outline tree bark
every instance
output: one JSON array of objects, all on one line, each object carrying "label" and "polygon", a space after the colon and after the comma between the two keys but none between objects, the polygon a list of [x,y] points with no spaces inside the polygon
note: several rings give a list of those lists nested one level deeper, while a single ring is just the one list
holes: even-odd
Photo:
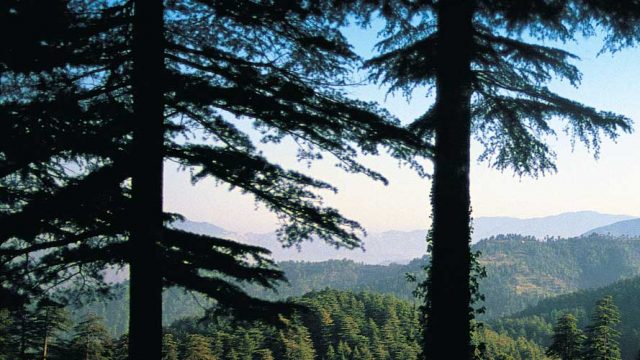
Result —
[{"label": "tree bark", "polygon": [[133,71],[132,82],[134,121],[132,167],[132,198],[135,217],[132,221],[130,243],[130,296],[129,355],[130,360],[161,359],[162,335],[162,278],[157,243],[161,240],[162,228],[162,193],[163,159],[163,99],[162,80],[164,72],[163,7],[161,0],[136,0],[134,7],[132,52],[133,58]]},{"label": "tree bark", "polygon": [[470,359],[472,355],[470,340],[470,237],[470,204],[469,181],[471,114],[470,110],[471,92],[471,61],[473,0],[443,0],[438,3],[438,34],[436,76],[436,136],[432,200],[433,219],[432,234],[433,245],[428,294],[429,298],[425,336],[425,354],[428,359]]}]

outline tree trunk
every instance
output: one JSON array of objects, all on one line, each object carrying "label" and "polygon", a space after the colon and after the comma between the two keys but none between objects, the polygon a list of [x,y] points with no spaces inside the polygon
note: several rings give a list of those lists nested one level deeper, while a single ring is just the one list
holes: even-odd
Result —
[{"label": "tree trunk", "polygon": [[49,329],[49,307],[46,307],[45,310],[44,332],[44,338],[43,349],[42,358],[43,360],[47,360],[48,352]]},{"label": "tree trunk", "polygon": [[425,333],[425,354],[428,359],[471,359],[470,330],[470,244],[470,204],[469,181],[471,115],[470,111],[471,91],[471,56],[473,0],[443,0],[438,3],[438,44],[436,78],[437,95],[436,100],[436,136],[432,200],[433,220],[432,235],[433,243],[428,295],[427,327]]},{"label": "tree trunk", "polygon": [[129,350],[130,360],[161,359],[162,335],[162,279],[157,242],[161,240],[162,228],[162,187],[163,165],[163,101],[162,80],[164,72],[163,7],[161,0],[136,0],[133,21],[133,72],[132,81],[134,120],[132,167],[132,188],[133,210],[136,218],[132,220],[130,243],[130,299]]}]

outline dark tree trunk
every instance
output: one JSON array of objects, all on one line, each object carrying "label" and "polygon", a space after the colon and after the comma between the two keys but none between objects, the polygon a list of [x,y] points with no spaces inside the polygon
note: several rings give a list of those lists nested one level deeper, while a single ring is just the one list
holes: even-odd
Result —
[{"label": "dark tree trunk", "polygon": [[162,80],[164,72],[163,43],[163,8],[161,0],[136,0],[133,23],[133,75],[132,79],[134,120],[135,124],[133,136],[132,177],[132,195],[135,218],[132,222],[130,244],[130,303],[129,348],[130,360],[161,359],[162,335],[162,278],[157,245],[162,233],[162,187],[163,165],[163,101]]},{"label": "dark tree trunk", "polygon": [[473,0],[444,0],[439,2],[438,15],[438,31],[436,121],[436,144],[432,196],[433,226],[432,230],[433,242],[431,268],[428,292],[429,299],[425,346],[425,356],[430,359],[471,359],[470,333],[470,283],[470,205],[469,180],[471,116],[470,111],[471,89],[471,57]]}]

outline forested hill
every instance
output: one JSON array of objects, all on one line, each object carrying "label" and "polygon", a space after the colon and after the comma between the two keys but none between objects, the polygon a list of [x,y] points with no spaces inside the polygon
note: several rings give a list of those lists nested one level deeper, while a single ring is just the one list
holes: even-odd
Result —
[{"label": "forested hill", "polygon": [[[481,282],[481,290],[485,295],[487,312],[485,318],[495,318],[520,311],[544,298],[583,289],[599,287],[640,274],[640,239],[618,238],[597,235],[568,239],[554,239],[543,242],[531,238],[513,235],[490,238],[474,245],[474,249],[483,252],[480,261],[486,266],[488,277]],[[283,262],[279,264],[289,278],[289,285],[281,285],[278,294],[253,288],[247,289],[252,293],[269,298],[283,298],[302,295],[310,291],[328,288],[357,291],[367,291],[392,295],[412,301],[412,294],[415,284],[406,281],[406,273],[422,275],[426,258],[413,260],[408,265],[365,265],[346,260],[335,260],[314,263],[298,262]],[[187,294],[175,289],[171,289],[165,293],[164,310],[165,324],[184,317],[203,313],[203,308],[210,304],[201,297]],[[126,329],[126,303],[122,296],[114,301],[94,304],[78,313],[90,311],[105,315],[114,334]]]},{"label": "forested hill", "polygon": [[[481,282],[481,289],[486,297],[487,317],[492,318],[516,312],[546,297],[567,293],[577,290],[603,286],[624,278],[640,274],[640,239],[618,238],[597,235],[567,239],[553,239],[543,242],[517,235],[503,235],[483,240],[472,248],[482,253],[480,260],[487,270],[487,278]],[[281,286],[278,295],[253,289],[255,293],[271,298],[301,295],[309,291],[326,288],[375,292],[392,294],[410,300],[415,284],[407,282],[405,274],[410,273],[422,276],[427,257],[402,265],[378,266],[357,264],[347,260],[315,263],[295,262],[284,262],[279,264],[287,275],[290,284]]]},{"label": "forested hill", "polygon": [[619,308],[622,320],[618,328],[621,333],[620,344],[624,360],[634,360],[640,349],[640,276],[635,278],[622,280],[608,286],[596,289],[584,290],[543,300],[536,305],[528,308],[523,311],[509,317],[498,320],[492,323],[492,327],[499,332],[504,332],[512,336],[523,336],[545,346],[550,344],[553,327],[558,317],[567,312],[574,314],[578,320],[579,327],[584,328],[589,322],[594,310],[596,301],[607,295],[612,295],[615,305]]}]

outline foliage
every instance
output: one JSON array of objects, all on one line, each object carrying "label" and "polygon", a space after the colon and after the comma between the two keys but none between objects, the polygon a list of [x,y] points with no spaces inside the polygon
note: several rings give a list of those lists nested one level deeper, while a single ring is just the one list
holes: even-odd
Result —
[{"label": "foliage", "polygon": [[632,279],[623,280],[602,288],[584,290],[543,300],[537,304],[517,314],[501,319],[492,321],[491,326],[496,330],[514,337],[522,336],[546,347],[551,344],[553,332],[553,322],[563,314],[570,313],[576,317],[578,326],[585,329],[592,322],[591,314],[596,315],[598,313],[596,303],[609,296],[613,298],[620,312],[621,323],[616,326],[616,331],[620,332],[619,344],[623,360],[633,360],[640,348],[640,309],[637,305],[637,300],[640,293],[640,278],[636,277]]},{"label": "foliage", "polygon": [[[285,245],[293,245],[313,236],[337,246],[359,247],[362,226],[323,204],[319,192],[337,190],[329,184],[269,162],[255,144],[293,141],[299,145],[299,159],[311,162],[329,153],[345,171],[361,173],[386,183],[382,175],[358,163],[358,153],[377,154],[383,146],[399,159],[417,166],[412,156],[422,152],[419,141],[397,125],[397,121],[373,104],[349,99],[341,89],[357,59],[338,30],[343,18],[323,2],[261,3],[240,1],[231,6],[227,2],[171,1],[166,4],[163,28],[165,40],[162,77],[164,116],[163,158],[191,171],[193,183],[208,178],[247,194],[278,216],[283,227],[277,232]],[[51,1],[45,7],[29,0],[11,0],[2,3],[2,94],[0,111],[3,115],[0,184],[0,285],[20,293],[43,292],[74,279],[81,285],[105,287],[101,271],[107,267],[122,267],[129,262],[132,209],[131,175],[138,164],[131,164],[135,117],[132,94],[137,92],[131,70],[142,67],[132,61],[132,20],[137,16],[131,1]],[[228,279],[270,287],[284,278],[274,267],[267,251],[228,240],[191,234],[165,227],[160,244],[160,260],[169,271],[161,274],[166,285],[188,288],[211,296],[221,303],[251,309],[238,315],[275,314],[284,307],[253,299]],[[264,306],[276,306],[271,311],[257,311]],[[16,31],[26,36],[15,42]],[[165,214],[166,221],[179,215]]]},{"label": "foliage", "polygon": [[69,352],[73,360],[107,360],[111,359],[113,348],[112,339],[104,325],[101,318],[90,314],[75,326],[73,330],[74,334],[70,344]]},{"label": "foliage", "polygon": [[554,332],[551,345],[547,349],[546,354],[550,356],[556,356],[563,360],[579,360],[582,355],[584,343],[586,339],[585,334],[577,327],[577,319],[570,313],[564,315],[558,319],[557,325],[554,328]]},{"label": "foliage", "polygon": [[587,340],[585,344],[584,357],[587,360],[605,359],[610,360],[621,360],[621,354],[618,340],[620,336],[620,332],[616,329],[621,320],[619,310],[613,301],[613,296],[606,296],[596,302],[596,308],[592,318],[592,323],[586,328]]}]

